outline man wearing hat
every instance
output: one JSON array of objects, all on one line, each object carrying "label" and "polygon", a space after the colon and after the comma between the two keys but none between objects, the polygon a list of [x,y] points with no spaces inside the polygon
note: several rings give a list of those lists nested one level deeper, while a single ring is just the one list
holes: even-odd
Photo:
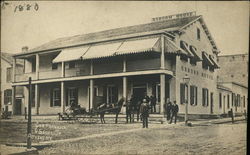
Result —
[{"label": "man wearing hat", "polygon": [[176,123],[177,118],[177,114],[179,110],[178,104],[177,106],[176,101],[174,101],[172,107],[171,106],[172,114],[170,121],[170,125],[172,122],[174,116],[175,118],[175,125]]},{"label": "man wearing hat", "polygon": [[140,107],[140,111],[143,124],[143,128],[146,128],[144,127],[148,128],[148,124],[149,110],[149,105],[146,99],[143,99],[143,101]]}]

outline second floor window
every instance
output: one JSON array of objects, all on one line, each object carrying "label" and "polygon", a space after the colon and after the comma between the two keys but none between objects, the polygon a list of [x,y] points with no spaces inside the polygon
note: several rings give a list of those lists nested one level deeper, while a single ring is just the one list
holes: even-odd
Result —
[{"label": "second floor window", "polygon": [[72,61],[73,62],[69,62],[69,68],[75,68],[76,67],[76,63]]},{"label": "second floor window", "polygon": [[52,63],[52,70],[56,70],[58,67],[58,63]]},{"label": "second floor window", "polygon": [[208,102],[209,100],[208,97],[209,99],[208,93],[209,95],[209,92],[207,88],[202,88],[202,105],[204,106],[208,106]]},{"label": "second floor window", "polygon": [[6,73],[7,71],[6,76],[6,81],[7,83],[11,82],[12,78],[12,68],[10,66],[8,69],[7,67]]},{"label": "second floor window", "polygon": [[201,38],[200,34],[200,30],[201,29],[197,28],[197,40],[200,40],[200,36]]},{"label": "second floor window", "polygon": [[227,98],[227,107],[229,110],[230,106],[230,97],[228,93]]}]

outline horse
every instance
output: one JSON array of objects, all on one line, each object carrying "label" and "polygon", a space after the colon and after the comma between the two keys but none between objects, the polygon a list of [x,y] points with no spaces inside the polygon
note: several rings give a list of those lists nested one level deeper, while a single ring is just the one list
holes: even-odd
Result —
[{"label": "horse", "polygon": [[115,122],[117,125],[118,116],[121,110],[123,103],[125,100],[125,98],[123,97],[115,104],[110,106],[106,104],[108,103],[104,103],[97,107],[97,113],[100,114],[101,123],[105,123],[105,119],[104,118],[106,112],[110,113],[114,113],[116,116]]}]

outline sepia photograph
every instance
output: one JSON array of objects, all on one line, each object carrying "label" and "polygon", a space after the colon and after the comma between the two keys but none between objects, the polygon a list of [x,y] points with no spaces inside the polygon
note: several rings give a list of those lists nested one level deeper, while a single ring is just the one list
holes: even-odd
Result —
[{"label": "sepia photograph", "polygon": [[14,1],[2,0],[1,5],[1,56],[0,135],[0,155],[29,155],[71,154],[75,155],[100,154],[125,155],[150,154],[182,155],[192,154],[247,155],[248,93],[249,51],[249,1],[243,1],[65,1]]}]

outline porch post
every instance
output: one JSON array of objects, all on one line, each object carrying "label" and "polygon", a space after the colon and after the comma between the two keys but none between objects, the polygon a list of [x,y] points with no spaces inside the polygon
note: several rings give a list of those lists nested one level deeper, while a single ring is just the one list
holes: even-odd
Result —
[{"label": "porch post", "polygon": [[90,100],[89,105],[89,111],[92,107],[93,109],[94,95],[94,80],[92,79],[90,79],[90,93],[89,91],[90,95],[90,99],[88,100]]},{"label": "porch post", "polygon": [[161,58],[161,63],[160,67],[161,69],[165,69],[165,52],[164,54],[165,48],[165,39],[163,35],[161,37],[161,56],[160,60]]},{"label": "porch post", "polygon": [[39,77],[39,54],[36,54],[36,78],[38,81]]},{"label": "porch post", "polygon": [[39,115],[39,88],[38,84],[35,84],[35,103],[36,115]]},{"label": "porch post", "polygon": [[165,98],[165,74],[161,74],[160,77],[160,113],[163,114],[164,113],[164,109],[163,106],[164,108]]},{"label": "porch post", "polygon": [[12,113],[13,115],[16,114],[15,107],[16,107],[15,102],[16,88],[16,86],[12,86]]},{"label": "porch post", "polygon": [[65,88],[63,80],[61,83],[61,113],[64,113],[65,111]]},{"label": "porch post", "polygon": [[12,82],[15,82],[15,78],[16,70],[16,58],[13,58],[13,65],[12,70],[13,68],[12,75]]},{"label": "porch post", "polygon": [[62,62],[61,75],[61,77],[65,77],[65,62]]},{"label": "porch post", "polygon": [[[125,104],[127,100],[127,77],[123,77],[123,97],[125,98],[125,102],[124,100]],[[122,112],[125,113],[126,112],[126,108],[122,107]]]}]

